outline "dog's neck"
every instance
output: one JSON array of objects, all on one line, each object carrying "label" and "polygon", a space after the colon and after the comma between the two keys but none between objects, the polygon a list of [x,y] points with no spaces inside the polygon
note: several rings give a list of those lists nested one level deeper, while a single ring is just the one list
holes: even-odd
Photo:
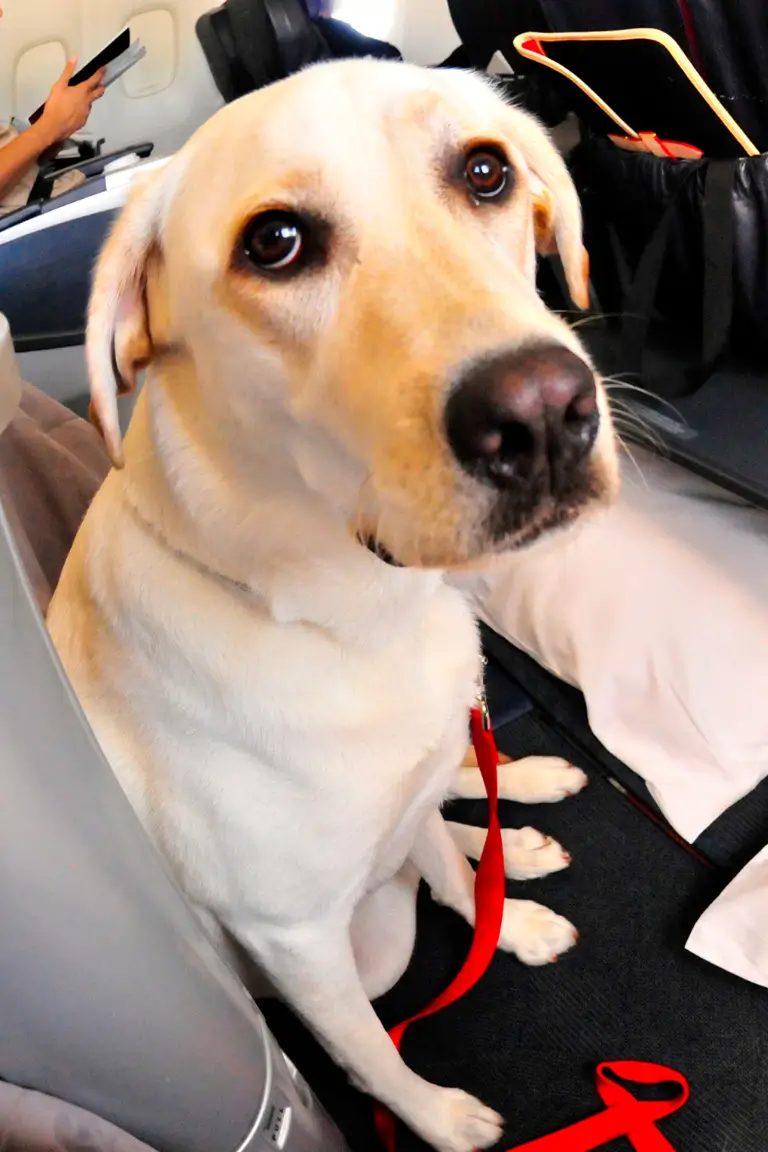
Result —
[{"label": "dog's neck", "polygon": [[310,488],[281,447],[282,428],[265,423],[269,430],[255,449],[244,476],[218,438],[182,420],[162,389],[149,386],[140,395],[125,445],[125,467],[119,478],[124,497],[142,524],[170,549],[240,595],[249,595],[280,623],[316,625],[349,643],[380,644],[413,626],[443,582],[442,573],[397,567],[360,541],[329,499]]}]

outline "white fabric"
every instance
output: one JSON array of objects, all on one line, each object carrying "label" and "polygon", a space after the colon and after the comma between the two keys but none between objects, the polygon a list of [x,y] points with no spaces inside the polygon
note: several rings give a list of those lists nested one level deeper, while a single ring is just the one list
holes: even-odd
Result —
[{"label": "white fabric", "polygon": [[480,617],[555,674],[584,691],[592,729],[609,750],[644,778],[672,825],[687,839],[694,840],[712,821],[768,773],[768,515],[654,455],[635,452],[643,479],[628,466],[619,505],[564,534],[498,562],[490,572],[460,578]]},{"label": "white fabric", "polygon": [[[691,841],[768,773],[768,514],[748,506],[722,490],[649,453],[633,450],[641,474],[627,461],[622,496],[616,507],[524,552],[502,559],[490,570],[457,578],[481,619],[585,695],[592,729],[606,747],[643,777],[671,824]],[[761,854],[707,912],[691,938],[691,950],[739,974],[768,983],[768,853]]]},{"label": "white fabric", "polygon": [[767,846],[739,874],[696,923],[686,945],[687,949],[704,959],[750,981],[768,987],[768,853]]}]

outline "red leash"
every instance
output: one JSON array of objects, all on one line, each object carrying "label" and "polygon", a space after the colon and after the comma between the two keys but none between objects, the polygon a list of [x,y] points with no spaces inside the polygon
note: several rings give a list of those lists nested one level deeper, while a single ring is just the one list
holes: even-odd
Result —
[{"label": "red leash", "polygon": [[[600,1113],[563,1130],[509,1150],[513,1152],[590,1152],[620,1135],[626,1135],[636,1152],[674,1152],[673,1147],[656,1127],[655,1122],[680,1108],[688,1097],[688,1083],[680,1073],[660,1065],[631,1061],[600,1064],[597,1070],[597,1090],[606,1108]],[[447,989],[422,1011],[390,1030],[389,1035],[399,1052],[405,1030],[415,1021],[431,1015],[457,1000],[473,987],[486,971],[496,950],[500,933],[505,895],[505,872],[502,839],[498,813],[498,755],[494,738],[479,707],[471,711],[471,736],[488,797],[489,821],[488,833],[476,873],[475,887],[476,921],[472,945],[463,967]],[[677,1083],[681,1090],[672,1101],[639,1101],[626,1088],[614,1082],[607,1074],[612,1072],[625,1080],[641,1084]],[[376,1127],[386,1152],[395,1152],[396,1119],[383,1105],[375,1104]]]}]

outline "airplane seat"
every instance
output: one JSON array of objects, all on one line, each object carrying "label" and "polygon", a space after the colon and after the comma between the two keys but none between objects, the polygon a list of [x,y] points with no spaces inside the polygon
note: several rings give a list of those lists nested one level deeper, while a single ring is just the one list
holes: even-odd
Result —
[{"label": "airplane seat", "polygon": [[199,17],[196,26],[196,32],[218,90],[227,102],[282,78],[308,64],[329,58],[331,54],[318,30],[311,20],[303,0],[226,0],[220,7]]},{"label": "airplane seat", "polygon": [[42,103],[71,55],[85,62],[127,24],[148,50],[144,59],[117,81],[94,106],[86,131],[93,141],[105,140],[101,155],[76,160],[87,179],[81,186],[44,204],[45,183],[63,172],[44,172],[33,190],[36,200],[0,219],[0,307],[9,317],[26,379],[65,402],[84,392],[87,386],[82,349],[91,270],[95,256],[130,185],[125,166],[135,162],[137,170],[173,153],[222,103],[195,34],[194,21],[211,0],[55,0],[29,0],[6,6],[0,22],[0,120],[25,119]]},{"label": "airplane seat", "polygon": [[[251,1152],[348,1152],[345,1142],[294,1066],[283,1056],[242,983],[235,960],[225,961],[180,893],[102,755],[53,648],[44,623],[35,565],[55,583],[50,557],[62,544],[59,568],[77,526],[78,474],[93,473],[93,486],[110,466],[98,436],[87,424],[66,436],[63,429],[77,419],[23,385],[6,320],[0,313],[0,655],[2,756],[0,760],[0,985],[4,993],[0,1039],[0,1081],[69,1102],[132,1134],[142,1145],[107,1132],[93,1141],[81,1126],[65,1146],[131,1152]],[[18,1133],[24,1109],[23,1094],[0,1093],[0,1144],[42,1152],[61,1145]],[[71,491],[67,502],[55,495],[65,483]],[[40,517],[55,519],[41,533]]]},{"label": "airplane seat", "polygon": [[[333,7],[334,16],[315,15],[318,5],[304,0],[226,0],[217,8],[201,15],[197,22],[197,34],[217,88],[226,102],[287,76],[312,62],[359,56],[402,59],[425,66],[471,68],[502,74],[511,97],[518,98],[517,78],[510,75],[508,61],[495,59],[503,46],[511,56],[508,20],[500,18],[495,0],[422,0],[417,5],[404,0],[380,0],[374,9],[366,0],[338,0]],[[522,0],[524,12],[533,12],[539,0]],[[512,21],[520,24],[521,14],[517,11]]]},{"label": "airplane seat", "polygon": [[84,357],[85,326],[93,265],[97,254],[137,175],[162,166],[168,159],[152,157],[90,177],[84,184],[53,200],[34,202],[0,220],[0,312],[6,315],[12,327],[14,342],[25,379],[57,399],[66,403],[88,391]]},{"label": "airplane seat", "polygon": [[196,24],[197,35],[220,95],[228,102],[285,77],[312,63],[338,58],[369,56],[401,58],[399,51],[386,42],[363,35],[342,21],[329,18],[311,17],[305,0],[226,0],[219,7],[200,16]]}]

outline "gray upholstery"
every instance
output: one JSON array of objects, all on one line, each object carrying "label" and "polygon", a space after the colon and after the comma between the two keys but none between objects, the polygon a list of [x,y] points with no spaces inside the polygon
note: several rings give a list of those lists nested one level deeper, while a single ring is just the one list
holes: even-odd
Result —
[{"label": "gray upholstery", "polygon": [[[0,1080],[32,1088],[96,1113],[161,1152],[251,1152],[277,1146],[289,1152],[344,1152],[344,1142],[274,1043],[257,1008],[219,955],[174,885],[99,750],[53,651],[39,608],[63,558],[62,539],[74,529],[105,467],[96,435],[27,389],[25,411],[15,409],[22,392],[4,319],[0,315],[0,425],[5,425],[4,472],[0,495],[0,919]],[[0,1096],[0,1149],[140,1152],[141,1144],[83,1117],[4,1092]],[[34,556],[44,583],[36,596],[21,559],[24,548]],[[70,520],[52,541],[57,509]],[[33,526],[27,497],[43,520]],[[72,482],[76,489],[66,500],[58,490]],[[20,1130],[7,1131],[9,1107]],[[42,540],[47,558],[35,553],[34,540]],[[53,1129],[59,1144],[39,1143]],[[11,523],[21,529],[21,549]]]}]

